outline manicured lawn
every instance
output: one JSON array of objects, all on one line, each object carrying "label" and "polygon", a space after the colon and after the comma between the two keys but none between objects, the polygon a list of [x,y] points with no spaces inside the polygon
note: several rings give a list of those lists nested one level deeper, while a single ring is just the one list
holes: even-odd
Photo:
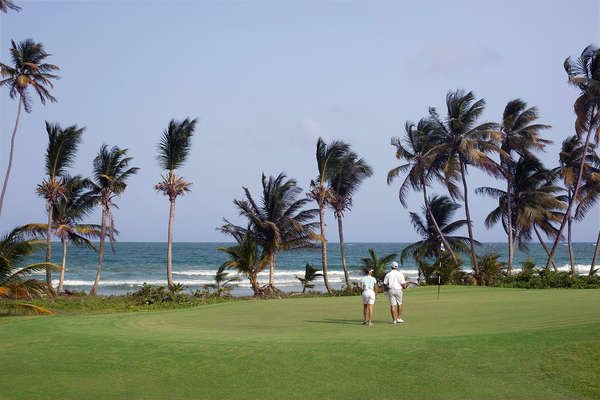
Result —
[{"label": "manicured lawn", "polygon": [[386,298],[380,297],[376,304],[375,327],[360,326],[362,308],[359,297],[313,298],[237,302],[203,306],[191,309],[159,312],[91,315],[62,315],[50,317],[12,317],[0,319],[0,399],[312,399],[364,399],[369,398],[464,399],[550,399],[599,398],[600,364],[598,351],[600,322],[598,290],[521,290],[517,289],[444,287],[439,301],[435,296],[435,287],[409,289],[405,293],[405,324],[390,325]]}]

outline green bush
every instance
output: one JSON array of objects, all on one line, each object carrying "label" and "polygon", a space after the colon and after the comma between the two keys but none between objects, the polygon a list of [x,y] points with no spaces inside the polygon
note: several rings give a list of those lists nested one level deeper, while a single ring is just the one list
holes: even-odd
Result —
[{"label": "green bush", "polygon": [[163,286],[155,286],[144,283],[141,289],[134,292],[126,294],[129,298],[134,300],[137,305],[147,305],[167,303],[175,303],[180,304],[191,303],[191,296],[182,292],[183,288],[181,285],[177,285],[172,291]]},{"label": "green bush", "polygon": [[568,288],[589,289],[600,288],[600,276],[596,275],[591,276],[583,275],[572,275],[568,272],[556,272],[548,268],[536,268],[532,260],[528,259],[522,263],[522,271],[516,274],[504,276],[494,286],[517,288],[544,289],[545,288]]}]

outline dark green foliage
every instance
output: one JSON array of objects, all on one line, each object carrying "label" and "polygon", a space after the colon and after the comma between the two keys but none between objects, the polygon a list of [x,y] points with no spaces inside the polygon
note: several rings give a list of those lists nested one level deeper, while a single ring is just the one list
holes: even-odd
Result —
[{"label": "dark green foliage", "polygon": [[585,275],[573,275],[568,272],[556,272],[548,268],[537,268],[530,258],[522,263],[522,268],[521,272],[507,276],[502,276],[500,280],[495,282],[495,286],[515,288],[536,289],[559,288],[594,289],[600,288],[600,275],[595,275],[589,276]]},{"label": "dark green foliage", "polygon": [[501,281],[503,276],[505,275],[506,263],[499,261],[500,255],[494,252],[490,252],[481,257],[478,257],[479,267],[479,273],[474,273],[474,278],[478,281],[480,285],[491,286],[497,285]]},{"label": "dark green foliage", "polygon": [[377,257],[373,249],[368,249],[369,253],[369,257],[361,258],[362,268],[361,267],[362,272],[366,275],[368,274],[368,270],[372,269],[373,273],[372,275],[376,280],[379,287],[382,287],[385,276],[389,269],[388,266],[397,256],[397,253],[392,253],[385,256],[381,258]]},{"label": "dark green foliage", "polygon": [[45,171],[49,178],[53,178],[65,175],[67,168],[71,167],[75,159],[76,152],[81,141],[81,138],[85,128],[78,128],[76,124],[63,129],[58,123],[51,124],[46,120],[45,125],[48,136],[48,144],[45,159]]},{"label": "dark green foliage", "polygon": [[462,263],[459,257],[457,264],[448,252],[445,252],[432,263],[422,260],[418,261],[419,275],[419,280],[429,285],[438,284],[438,275],[440,278],[439,282],[442,284],[463,285],[472,285],[473,281],[472,274],[466,272],[461,269]]},{"label": "dark green foliage", "polygon": [[176,290],[170,290],[164,286],[155,286],[144,283],[143,287],[132,293],[128,293],[127,297],[134,300],[135,304],[140,305],[148,305],[166,303],[175,303],[182,304],[191,302],[190,295],[183,293],[181,284]]},{"label": "dark green foliage", "polygon": [[161,168],[172,171],[180,167],[185,161],[191,149],[191,138],[195,130],[196,119],[191,120],[187,117],[184,121],[180,122],[173,119],[169,123],[169,127],[164,131],[158,146],[158,158]]},{"label": "dark green foliage", "polygon": [[295,276],[301,283],[303,287],[303,293],[305,293],[306,289],[311,289],[315,287],[313,283],[316,278],[323,276],[323,274],[318,272],[320,269],[312,267],[308,262],[305,267],[305,272],[304,277]]}]

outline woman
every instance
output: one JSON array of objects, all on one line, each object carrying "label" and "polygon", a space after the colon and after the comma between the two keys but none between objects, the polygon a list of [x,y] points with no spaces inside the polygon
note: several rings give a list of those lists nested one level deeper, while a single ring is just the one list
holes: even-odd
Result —
[{"label": "woman", "polygon": [[363,307],[363,325],[367,323],[367,309],[369,310],[369,314],[368,325],[372,327],[373,307],[374,303],[377,296],[376,283],[376,279],[372,275],[374,269],[370,269],[367,276],[363,277],[360,282],[360,286],[362,291]]}]

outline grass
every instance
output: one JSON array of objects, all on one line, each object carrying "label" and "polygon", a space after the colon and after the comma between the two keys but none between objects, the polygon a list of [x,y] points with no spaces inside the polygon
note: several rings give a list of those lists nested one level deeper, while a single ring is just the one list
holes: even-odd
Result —
[{"label": "grass", "polygon": [[59,315],[51,317],[16,317],[0,319],[0,399],[7,399],[330,399],[400,398],[417,399],[555,399],[598,398],[598,384],[600,380],[598,290],[528,290],[493,288],[443,287],[439,302],[435,296],[435,288],[413,288],[405,292],[405,324],[390,325],[386,298],[380,297],[375,306],[375,327],[360,326],[362,308],[359,297],[329,297],[233,302],[172,311],[89,315]]}]

